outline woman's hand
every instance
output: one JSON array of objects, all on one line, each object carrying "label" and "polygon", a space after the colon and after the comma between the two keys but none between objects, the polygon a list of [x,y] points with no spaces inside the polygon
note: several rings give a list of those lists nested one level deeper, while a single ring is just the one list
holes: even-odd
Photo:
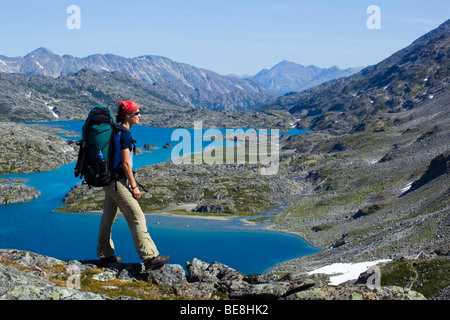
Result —
[{"label": "woman's hand", "polygon": [[139,199],[141,197],[141,193],[138,187],[137,186],[133,189],[132,190],[132,194],[135,199]]},{"label": "woman's hand", "polygon": [[132,169],[130,158],[130,150],[127,148],[121,150],[122,160],[123,169],[128,181],[129,185],[131,189],[132,196],[136,199],[138,199],[141,197],[141,193],[135,181]]}]

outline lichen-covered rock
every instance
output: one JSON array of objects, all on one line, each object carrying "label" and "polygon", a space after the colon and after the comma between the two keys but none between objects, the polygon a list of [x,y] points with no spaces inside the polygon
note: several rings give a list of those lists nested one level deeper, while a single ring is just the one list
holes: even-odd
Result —
[{"label": "lichen-covered rock", "polygon": [[34,267],[41,268],[46,266],[50,266],[58,264],[64,264],[65,262],[61,260],[55,258],[42,255],[31,252],[30,251],[13,249],[0,249],[0,260],[4,258],[11,262],[13,262],[25,267]]},{"label": "lichen-covered rock", "polygon": [[173,285],[173,289],[176,295],[180,297],[184,297],[188,299],[211,299],[216,292],[215,286],[213,282],[207,282],[209,283],[201,282],[189,283],[180,283]]},{"label": "lichen-covered rock", "polygon": [[162,268],[155,270],[149,271],[148,281],[154,283],[158,285],[166,285],[171,286],[175,284],[186,283],[187,281],[185,271],[181,265],[173,264],[168,264]]},{"label": "lichen-covered rock", "polygon": [[328,286],[313,288],[295,293],[286,297],[286,300],[427,300],[422,294],[407,288],[404,288],[393,286],[382,287],[371,289],[364,285],[355,285],[353,286]]},{"label": "lichen-covered rock", "polygon": [[73,288],[58,286],[43,277],[36,275],[26,270],[22,270],[0,263],[0,300],[95,300],[103,300],[108,299],[106,296],[77,290]]},{"label": "lichen-covered rock", "polygon": [[25,285],[16,286],[5,294],[0,297],[0,299],[5,300],[104,300],[109,299],[105,296],[88,292],[79,291],[72,288],[61,287],[52,285],[47,286]]}]

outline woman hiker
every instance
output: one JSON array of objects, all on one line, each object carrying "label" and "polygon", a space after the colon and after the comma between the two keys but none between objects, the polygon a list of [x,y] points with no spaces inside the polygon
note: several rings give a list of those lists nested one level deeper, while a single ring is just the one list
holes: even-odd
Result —
[{"label": "woman hiker", "polygon": [[156,247],[148,232],[144,214],[137,200],[141,197],[141,193],[139,189],[132,170],[132,152],[134,145],[130,131],[132,126],[139,123],[140,117],[140,107],[135,101],[118,101],[119,107],[118,114],[115,121],[122,126],[117,130],[112,158],[112,166],[117,174],[115,181],[104,187],[105,195],[103,213],[101,220],[98,237],[97,255],[100,259],[100,265],[103,266],[110,263],[117,263],[121,262],[121,258],[114,255],[114,246],[111,236],[112,225],[118,216],[119,212],[123,214],[131,231],[136,249],[145,266],[145,270],[151,270],[160,268],[169,260],[170,256],[160,256]]}]

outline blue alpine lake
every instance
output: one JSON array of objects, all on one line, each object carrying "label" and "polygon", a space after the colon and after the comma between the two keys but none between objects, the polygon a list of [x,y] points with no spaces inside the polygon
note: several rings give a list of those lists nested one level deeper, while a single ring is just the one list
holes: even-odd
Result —
[{"label": "blue alpine lake", "polygon": [[[223,220],[173,216],[162,214],[146,214],[148,229],[161,254],[172,256],[169,263],[184,265],[188,261],[197,258],[208,263],[215,261],[221,262],[246,274],[254,274],[266,272],[278,263],[319,251],[299,236],[287,233],[266,230],[262,226],[245,224],[242,218],[235,218]],[[10,248],[27,250],[65,260],[89,260],[96,259],[97,233],[102,213],[75,213],[53,212],[63,204],[64,195],[76,184],[82,183],[80,179],[74,177],[74,162],[52,171],[27,174],[12,174],[0,176],[24,179],[27,185],[34,187],[41,192],[40,197],[27,203],[0,205],[0,248]],[[159,149],[143,153],[134,157],[134,168],[171,160],[171,148],[160,148],[169,142],[175,145],[178,141],[171,141],[172,132],[177,129],[136,126],[131,131],[138,147],[148,144],[156,145]],[[121,256],[124,262],[141,262],[136,252],[129,229],[124,218],[121,214],[113,226],[112,236],[117,255]],[[80,133],[83,121],[60,121],[46,124],[57,125],[66,130],[73,130]],[[302,134],[294,131],[289,134]]]}]

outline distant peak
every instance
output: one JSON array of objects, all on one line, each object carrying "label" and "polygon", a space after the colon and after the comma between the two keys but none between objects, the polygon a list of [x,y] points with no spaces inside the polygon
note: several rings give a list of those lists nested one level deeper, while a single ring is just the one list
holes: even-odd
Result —
[{"label": "distant peak", "polygon": [[342,70],[339,66],[335,65],[329,68],[327,69],[332,70]]},{"label": "distant peak", "polygon": [[27,56],[32,55],[50,55],[57,55],[53,53],[53,52],[46,48],[42,47],[38,48],[29,53]]},{"label": "distant peak", "polygon": [[275,65],[274,67],[286,65],[299,65],[299,64],[286,60],[282,60],[282,61]]}]

